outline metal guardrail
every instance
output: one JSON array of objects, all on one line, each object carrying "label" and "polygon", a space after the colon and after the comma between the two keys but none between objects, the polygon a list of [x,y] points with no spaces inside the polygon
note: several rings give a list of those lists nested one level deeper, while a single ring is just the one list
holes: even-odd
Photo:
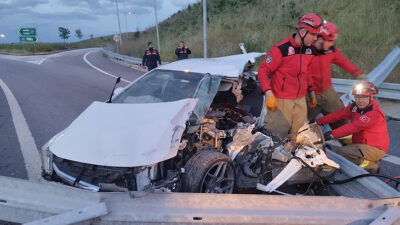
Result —
[{"label": "metal guardrail", "polygon": [[[368,74],[365,78],[373,83],[379,88],[379,92],[377,96],[378,97],[392,99],[396,100],[400,100],[400,84],[388,83],[382,83],[393,70],[400,61],[400,49],[397,45],[383,61]],[[348,93],[353,85],[357,81],[348,79],[341,79],[333,78],[332,81],[334,87],[337,92],[342,93]],[[348,99],[350,96],[347,96]]]},{"label": "metal guardrail", "polygon": [[396,66],[400,61],[400,49],[397,45],[395,47],[384,60],[367,75],[367,79],[373,83],[377,86],[379,86],[386,78]]},{"label": "metal guardrail", "polygon": [[166,193],[133,192],[133,198],[127,193],[122,192],[104,193],[98,193],[51,183],[43,183],[0,176],[0,220],[19,223],[36,224],[106,224],[110,225],[123,224],[274,224],[366,224],[373,222],[381,224],[385,222],[390,224],[400,218],[400,198],[394,198],[373,200],[367,199],[355,199],[343,197],[317,196],[288,196],[244,194],[234,194],[226,195],[222,194]]},{"label": "metal guardrail", "polygon": [[141,65],[142,61],[142,59],[118,54],[113,52],[109,50],[103,49],[103,53],[110,59],[117,62],[123,63],[129,65]]},{"label": "metal guardrail", "polygon": [[[350,182],[338,185],[331,185],[330,187],[337,195],[349,197],[366,199],[387,198],[400,197],[400,192],[399,192],[393,188],[376,177],[363,177]],[[342,180],[364,174],[368,174],[369,173],[355,164],[349,161],[343,157],[328,149],[327,150],[327,154],[328,158],[334,161],[340,165],[340,169],[333,174],[333,180]]]},{"label": "metal guardrail", "polygon": [[[400,84],[392,83],[381,83],[379,86],[379,92],[376,96],[380,98],[383,98],[396,100],[400,100]],[[356,81],[356,80],[334,78],[332,81],[333,85],[335,89],[338,93],[347,93],[352,87]]]}]

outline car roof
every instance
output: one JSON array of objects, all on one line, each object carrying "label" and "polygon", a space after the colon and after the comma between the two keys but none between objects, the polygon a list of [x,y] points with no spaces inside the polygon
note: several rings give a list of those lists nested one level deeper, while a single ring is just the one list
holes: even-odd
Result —
[{"label": "car roof", "polygon": [[159,67],[157,69],[173,70],[178,71],[185,71],[200,73],[209,73],[212,75],[218,75],[226,77],[239,77],[242,73],[246,65],[249,61],[254,63],[256,58],[266,54],[267,53],[253,52],[251,53],[241,54],[222,57],[214,58],[196,58],[181,60],[166,64]]}]

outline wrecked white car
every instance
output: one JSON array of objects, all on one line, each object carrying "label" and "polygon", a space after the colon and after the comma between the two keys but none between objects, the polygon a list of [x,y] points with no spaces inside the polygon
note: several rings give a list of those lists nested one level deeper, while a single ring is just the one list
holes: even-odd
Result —
[{"label": "wrecked white car", "polygon": [[285,182],[291,184],[310,183],[314,173],[305,164],[322,174],[328,175],[339,166],[325,157],[323,136],[318,126],[304,126],[297,137],[281,140],[270,136],[263,128],[263,122],[266,111],[264,105],[264,97],[256,80],[256,76],[251,70],[255,59],[264,53],[251,53],[218,58],[182,60],[161,66],[138,79],[114,97],[110,103],[94,102],[64,130],[51,139],[43,148],[43,177],[48,180],[58,181],[74,186],[95,191],[114,191],[124,189],[141,191],[152,190],[215,193],[231,193],[236,190],[257,188],[261,190],[271,192]]}]

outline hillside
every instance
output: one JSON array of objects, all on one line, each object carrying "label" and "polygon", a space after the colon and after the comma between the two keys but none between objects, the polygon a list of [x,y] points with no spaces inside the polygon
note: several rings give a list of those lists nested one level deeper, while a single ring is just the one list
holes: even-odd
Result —
[{"label": "hillside", "polygon": [[[293,32],[297,19],[301,14],[309,12],[316,12],[326,20],[336,23],[339,29],[339,38],[336,45],[349,58],[366,73],[372,70],[395,46],[400,44],[400,1],[395,0],[269,0],[208,0],[208,36],[209,56],[214,57],[240,53],[237,43],[244,42],[248,51],[267,51],[279,41],[287,37]],[[171,61],[176,59],[174,52],[180,40],[184,40],[192,51],[191,57],[203,57],[202,3],[191,4],[186,10],[179,11],[166,20],[161,22],[159,27],[160,31],[161,59],[167,61]],[[129,32],[129,37],[120,48],[123,54],[141,57],[148,41],[152,41],[157,46],[155,28],[153,27],[137,34]],[[400,82],[400,65],[395,70],[386,81],[391,82]],[[349,77],[347,74],[343,76],[344,72],[334,66],[334,77]]]}]

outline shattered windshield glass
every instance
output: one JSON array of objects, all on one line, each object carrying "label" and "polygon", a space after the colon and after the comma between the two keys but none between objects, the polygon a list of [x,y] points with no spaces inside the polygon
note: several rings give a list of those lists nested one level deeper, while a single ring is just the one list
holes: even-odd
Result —
[{"label": "shattered windshield glass", "polygon": [[199,83],[204,75],[199,73],[193,73],[180,71],[160,70],[153,70],[153,71],[134,83],[113,100],[113,103],[153,103],[177,101],[183,99],[193,97]]}]

